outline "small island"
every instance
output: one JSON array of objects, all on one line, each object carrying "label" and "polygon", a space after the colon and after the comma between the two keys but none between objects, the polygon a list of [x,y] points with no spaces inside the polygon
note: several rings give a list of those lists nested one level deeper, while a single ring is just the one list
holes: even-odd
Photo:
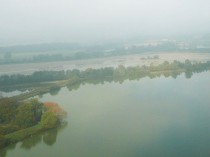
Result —
[{"label": "small island", "polygon": [[64,118],[65,118],[67,114],[57,103],[51,102],[45,102],[43,103],[34,98],[23,101],[18,101],[13,98],[3,98],[5,99],[1,99],[0,108],[0,148],[3,148],[9,145],[9,144],[16,143],[20,141],[37,133],[50,129],[57,127],[63,123],[64,123]]}]

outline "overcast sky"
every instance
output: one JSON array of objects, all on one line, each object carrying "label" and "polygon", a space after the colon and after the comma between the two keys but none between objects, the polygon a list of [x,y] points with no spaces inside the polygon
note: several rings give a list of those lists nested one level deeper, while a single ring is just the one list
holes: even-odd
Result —
[{"label": "overcast sky", "polygon": [[174,34],[210,33],[210,0],[0,0],[0,45],[33,43],[48,42],[82,41],[97,40],[108,40],[124,38],[128,38],[133,36],[150,35],[157,35],[161,34],[166,35]]}]

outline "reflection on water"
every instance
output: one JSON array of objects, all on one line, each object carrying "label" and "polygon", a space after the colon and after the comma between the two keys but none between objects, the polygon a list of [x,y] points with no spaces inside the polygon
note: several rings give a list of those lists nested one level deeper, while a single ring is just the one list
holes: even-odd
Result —
[{"label": "reflection on water", "polygon": [[26,150],[30,150],[31,148],[35,146],[39,143],[42,142],[42,135],[40,134],[32,136],[31,137],[26,139],[22,142],[20,147],[26,149]]},{"label": "reflection on water", "polygon": [[20,148],[23,148],[29,150],[33,147],[37,145],[38,144],[43,141],[46,145],[51,146],[56,142],[57,135],[58,133],[58,129],[52,129],[50,130],[49,130],[41,134],[38,134],[26,139],[21,143]]},{"label": "reflection on water", "polygon": [[97,81],[92,84],[78,84],[73,87],[67,87],[63,88],[55,95],[51,93],[42,96],[41,101],[51,101],[59,103],[69,114],[67,120],[69,125],[61,132],[54,130],[37,135],[37,139],[28,139],[21,143],[17,144],[15,148],[6,148],[7,153],[6,157],[21,157],[26,156],[35,157],[39,156],[50,157],[66,156],[81,157],[162,157],[209,157],[210,153],[209,149],[210,143],[210,100],[209,96],[210,82],[210,72],[204,72],[199,74],[195,74],[188,80],[184,74],[176,78],[159,76],[154,79],[147,77],[137,81],[124,80],[122,84],[111,81],[110,83],[103,83],[97,84]]},{"label": "reflection on water", "polygon": [[[7,92],[0,91],[0,99],[4,97],[9,97],[16,96],[22,94],[27,93],[30,91],[28,90],[21,91],[14,89],[11,88],[12,91],[7,91],[9,92],[5,91]],[[13,88],[14,88],[14,87],[13,86]]]},{"label": "reflection on water", "polygon": [[[74,75],[72,71],[72,76],[78,77],[75,82],[70,81],[64,84],[63,85],[63,86],[67,86],[69,90],[74,89],[78,89],[81,83],[82,84],[86,83],[97,84],[103,84],[106,82],[118,82],[122,84],[124,81],[129,80],[139,80],[148,77],[152,79],[157,78],[162,76],[167,77],[165,78],[171,77],[175,79],[180,75],[184,73],[186,78],[190,79],[193,75],[193,74],[200,73],[205,71],[209,71],[209,64],[210,62],[194,64],[192,65],[189,60],[189,65],[184,64],[174,61],[175,62],[170,65],[174,68],[171,68],[171,66],[168,70],[167,68],[170,64],[167,62],[163,63],[163,65],[160,65],[155,68],[153,65],[147,66],[149,67],[144,66],[140,67],[128,67],[127,69],[121,65],[116,69],[110,68],[94,70],[95,69],[87,69],[86,71],[82,71],[76,70],[76,74],[75,73]],[[3,81],[2,84],[4,85],[0,87],[0,98],[2,97],[13,96],[26,93],[30,90],[34,89],[35,84],[30,84],[32,85],[27,84],[23,84],[20,86],[10,86],[7,81]],[[48,90],[44,91],[44,90],[39,92],[41,97],[44,93],[50,92],[51,95],[55,95],[59,92],[61,88],[60,85],[55,84]],[[20,94],[15,93],[14,91],[18,91],[19,93]],[[180,66],[180,68],[176,69],[178,65]],[[65,75],[69,74],[67,71]],[[104,73],[105,75],[101,74]],[[38,83],[37,86],[39,86]],[[77,83],[76,85],[74,84]],[[45,85],[47,84],[42,84]]]},{"label": "reflection on water", "polygon": [[16,144],[12,144],[8,147],[0,150],[0,157],[6,157],[7,155],[7,151],[12,151],[16,149],[21,149],[30,150],[37,146],[37,145],[41,144],[45,144],[49,146],[54,146],[52,145],[56,143],[57,136],[59,132],[63,130],[63,129],[67,127],[67,123],[63,123],[62,125],[57,128],[53,129],[51,129],[42,133],[39,133],[32,136],[24,140],[23,141]]},{"label": "reflection on water", "polygon": [[57,130],[55,128],[54,130],[50,130],[50,131],[44,133],[43,138],[44,143],[47,145],[52,146],[56,141],[57,134]]}]

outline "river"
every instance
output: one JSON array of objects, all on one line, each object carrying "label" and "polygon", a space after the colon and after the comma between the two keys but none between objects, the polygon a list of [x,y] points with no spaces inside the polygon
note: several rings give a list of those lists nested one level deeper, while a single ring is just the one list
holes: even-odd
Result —
[{"label": "river", "polygon": [[39,98],[42,101],[51,101],[59,103],[68,113],[67,121],[68,125],[63,128],[51,130],[32,137],[9,147],[1,151],[1,156],[6,157],[64,157],[154,157],[210,157],[210,95],[209,91],[210,87],[210,72],[203,72],[198,74],[194,74],[189,80],[182,74],[176,78],[160,76],[162,77],[152,79],[147,77],[139,80],[131,81],[127,80],[120,84],[116,82],[100,84],[87,84],[81,85],[78,89],[69,91],[66,87],[62,88],[58,93],[54,95],[46,94]]}]

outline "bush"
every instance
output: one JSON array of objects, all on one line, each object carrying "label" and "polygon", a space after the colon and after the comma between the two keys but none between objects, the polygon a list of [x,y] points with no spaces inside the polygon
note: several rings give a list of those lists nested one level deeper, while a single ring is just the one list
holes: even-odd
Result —
[{"label": "bush", "polygon": [[53,128],[57,126],[58,122],[58,118],[57,117],[54,113],[48,111],[46,112],[42,115],[41,122],[41,124],[42,128],[47,129]]},{"label": "bush", "polygon": [[3,148],[9,144],[9,140],[7,139],[2,135],[0,135],[0,148]]},{"label": "bush", "polygon": [[5,135],[16,131],[20,129],[21,128],[16,125],[7,124],[9,125],[0,126],[0,133],[1,135]]}]

